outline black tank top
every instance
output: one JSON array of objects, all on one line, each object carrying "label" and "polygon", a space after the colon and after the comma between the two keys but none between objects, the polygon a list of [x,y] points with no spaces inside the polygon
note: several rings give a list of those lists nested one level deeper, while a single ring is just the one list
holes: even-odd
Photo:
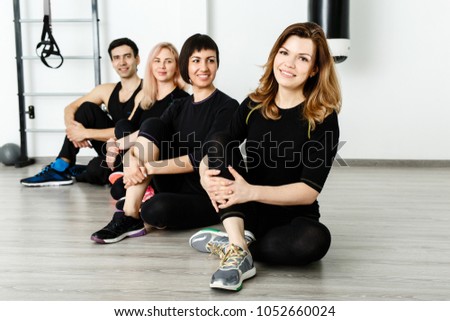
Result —
[{"label": "black tank top", "polygon": [[121,82],[118,82],[113,91],[109,99],[108,104],[108,113],[111,117],[114,122],[115,123],[121,119],[127,119],[131,114],[134,108],[135,104],[135,98],[138,93],[142,87],[142,79],[140,84],[129,99],[125,102],[120,102],[119,95],[119,91],[121,90],[122,86]]}]

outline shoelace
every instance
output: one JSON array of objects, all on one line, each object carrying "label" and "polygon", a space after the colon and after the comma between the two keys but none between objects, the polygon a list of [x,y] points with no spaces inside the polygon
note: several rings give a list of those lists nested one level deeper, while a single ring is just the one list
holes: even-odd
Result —
[{"label": "shoelace", "polygon": [[126,217],[125,216],[117,218],[115,216],[112,221],[106,226],[106,228],[115,229],[118,227],[120,227],[126,219]]},{"label": "shoelace", "polygon": [[228,250],[222,259],[220,265],[222,267],[234,267],[238,266],[241,261],[246,255],[245,251],[243,249],[236,245],[232,244],[231,243]]},{"label": "shoelace", "polygon": [[[211,256],[212,255],[215,255],[219,257],[221,260],[225,256],[226,248],[227,247],[229,243],[227,242],[222,242],[222,243],[215,241],[211,241],[207,243],[206,247],[209,251]],[[245,237],[247,244],[247,245],[251,243],[247,237]]]},{"label": "shoelace", "polygon": [[227,244],[225,243],[220,244],[209,242],[207,244],[207,248],[210,252],[210,255],[215,255],[219,257],[221,260],[225,256],[225,252],[224,250]]},{"label": "shoelace", "polygon": [[81,165],[75,165],[69,168],[69,173],[73,176],[77,176],[86,171],[86,167]]},{"label": "shoelace", "polygon": [[48,165],[41,170],[42,171],[38,173],[37,176],[43,175],[44,174],[49,171],[49,170],[51,167],[52,163],[49,165]]}]

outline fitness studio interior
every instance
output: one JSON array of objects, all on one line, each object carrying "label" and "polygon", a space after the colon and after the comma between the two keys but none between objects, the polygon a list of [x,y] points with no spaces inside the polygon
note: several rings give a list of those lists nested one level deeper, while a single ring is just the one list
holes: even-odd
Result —
[{"label": "fitness studio interior", "polygon": [[[215,82],[216,87],[241,102],[256,88],[269,52],[278,35],[291,23],[310,21],[309,0],[167,0],[163,1],[143,0],[55,0],[51,1],[52,34],[65,61],[59,68],[49,68],[37,57],[36,46],[41,40],[44,12],[41,0],[9,0],[0,2],[2,41],[1,60],[3,64],[1,135],[0,194],[2,213],[0,220],[1,277],[0,282],[0,299],[7,301],[150,301],[154,300],[245,301],[274,300],[291,301],[444,301],[450,298],[450,244],[448,237],[450,226],[450,107],[447,97],[450,66],[450,2],[446,0],[349,0],[347,46],[335,66],[342,91],[342,108],[339,114],[340,142],[338,152],[324,188],[319,197],[321,220],[330,230],[332,239],[330,249],[320,261],[304,266],[276,266],[256,262],[257,276],[246,281],[241,291],[234,292],[211,289],[208,283],[219,262],[216,258],[196,252],[188,244],[189,237],[199,229],[157,230],[139,238],[127,238],[115,244],[101,245],[91,241],[89,236],[110,220],[115,207],[109,187],[77,182],[71,185],[31,188],[21,184],[19,180],[36,174],[56,157],[65,135],[64,107],[99,84],[119,81],[108,56],[107,47],[114,38],[129,37],[138,44],[141,60],[137,74],[143,78],[148,53],[157,42],[170,41],[179,50],[190,35],[201,33],[210,35],[220,47],[220,66]],[[96,154],[92,149],[82,148],[77,161],[83,165]],[[16,21],[14,6],[17,2],[20,7],[20,23]],[[17,56],[17,40],[21,43],[22,56]],[[20,77],[25,88],[19,89]]]}]

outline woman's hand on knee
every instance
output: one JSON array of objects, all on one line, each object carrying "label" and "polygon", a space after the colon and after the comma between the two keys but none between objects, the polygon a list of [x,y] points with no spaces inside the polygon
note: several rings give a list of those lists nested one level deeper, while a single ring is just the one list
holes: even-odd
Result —
[{"label": "woman's hand on knee", "polygon": [[114,169],[114,165],[116,158],[119,153],[119,149],[117,145],[116,141],[114,138],[110,138],[107,142],[106,149],[107,149],[106,158],[107,166],[112,170]]},{"label": "woman's hand on knee", "polygon": [[139,184],[143,182],[147,177],[145,167],[142,166],[137,158],[132,156],[128,151],[125,156],[124,171],[124,178],[125,188],[128,188],[130,186]]},{"label": "woman's hand on knee", "polygon": [[202,186],[208,194],[209,194],[212,189],[213,189],[215,185],[217,185],[216,180],[213,179],[221,172],[218,170],[210,170],[208,169],[204,171],[203,172],[200,177],[200,182]]},{"label": "woman's hand on knee", "polygon": [[233,181],[219,176],[220,172],[221,171],[213,169],[211,170],[205,170],[201,178],[201,184],[207,193],[217,213],[219,210],[219,205],[225,203],[227,200],[228,195],[225,195],[225,188],[235,183]]},{"label": "woman's hand on knee", "polygon": [[123,186],[127,189],[131,186],[137,185],[142,183],[147,179],[147,175],[145,173],[145,168],[141,166],[139,166],[132,169],[128,169],[128,171],[124,169],[124,176],[123,181],[125,185]]},{"label": "woman's hand on knee", "polygon": [[216,201],[219,203],[218,208],[223,209],[235,204],[239,204],[248,202],[253,200],[252,197],[252,185],[247,182],[236,170],[231,167],[227,167],[235,180],[233,181],[228,181],[232,184],[222,181],[221,185],[216,193]]}]

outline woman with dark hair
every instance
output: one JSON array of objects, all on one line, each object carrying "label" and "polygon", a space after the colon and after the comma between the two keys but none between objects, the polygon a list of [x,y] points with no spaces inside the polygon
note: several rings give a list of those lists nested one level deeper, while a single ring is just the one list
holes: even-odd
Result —
[{"label": "woman with dark hair", "polygon": [[[302,265],[319,260],[327,253],[331,240],[330,232],[326,226],[319,222],[320,213],[317,198],[323,187],[337,151],[339,130],[337,114],[341,106],[341,93],[333,62],[323,30],[316,23],[297,23],[286,28],[276,41],[270,53],[257,89],[244,100],[232,121],[228,132],[215,138],[215,148],[211,148],[200,167],[201,181],[221,219],[226,232],[208,229],[199,231],[190,238],[189,244],[198,251],[216,253],[221,259],[220,268],[212,275],[210,287],[230,290],[240,290],[243,281],[256,275],[253,259],[277,265]],[[245,140],[246,170],[242,169],[242,160],[236,158],[236,147]]]},{"label": "woman with dark hair", "polygon": [[[206,193],[200,184],[198,169],[199,163],[205,155],[203,146],[215,133],[225,130],[238,106],[238,102],[217,89],[213,84],[219,65],[219,50],[213,39],[206,35],[196,34],[186,40],[180,53],[179,65],[181,76],[185,82],[191,84],[193,95],[177,101],[170,106],[160,118],[148,118],[140,127],[139,136],[124,158],[124,182],[127,190],[123,210],[115,212],[112,221],[102,229],[91,236],[92,240],[99,243],[115,243],[126,237],[134,237],[146,234],[146,229],[155,228],[187,229],[217,224],[219,219]],[[141,205],[142,198],[150,181],[156,186],[156,194]]]}]

